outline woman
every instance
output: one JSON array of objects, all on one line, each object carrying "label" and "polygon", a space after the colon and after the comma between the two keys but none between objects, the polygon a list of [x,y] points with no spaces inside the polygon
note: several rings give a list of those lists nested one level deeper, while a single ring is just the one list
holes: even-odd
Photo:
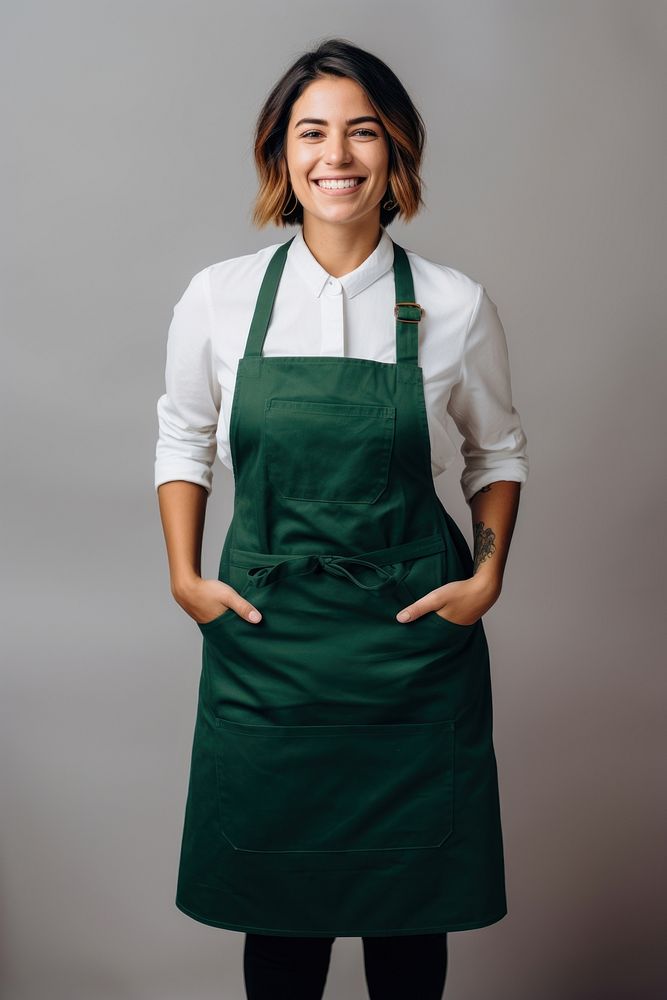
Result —
[{"label": "woman", "polygon": [[[174,311],[168,337],[166,391],[158,403],[159,430],[155,475],[174,597],[201,629],[204,650],[175,905],[200,922],[245,932],[244,975],[249,1000],[322,997],[334,937],[361,936],[370,998],[442,997],[447,963],[447,932],[489,925],[507,913],[488,655],[482,616],[498,598],[527,464],[526,438],[512,403],[506,341],[494,304],[474,279],[395,245],[385,229],[398,213],[410,220],[422,204],[419,171],[425,138],[422,119],[395,74],[375,56],[341,40],[329,40],[297,60],[271,91],[256,123],[255,152],[261,185],[252,221],[298,226],[292,239],[212,265],[195,275]],[[218,579],[202,579],[199,558],[215,453],[235,474],[234,514],[221,553]],[[462,488],[474,521],[474,554],[436,494],[433,480],[454,454],[443,425],[448,411],[464,436]]]}]

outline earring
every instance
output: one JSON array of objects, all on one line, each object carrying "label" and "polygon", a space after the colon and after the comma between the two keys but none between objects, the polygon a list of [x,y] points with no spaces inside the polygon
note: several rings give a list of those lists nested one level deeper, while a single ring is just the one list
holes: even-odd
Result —
[{"label": "earring", "polygon": [[394,200],[392,200],[393,196],[390,191],[390,188],[386,189],[391,195],[389,200],[383,203],[383,208],[388,211],[396,207],[398,203]]},{"label": "earring", "polygon": [[295,195],[293,189],[292,190],[291,194],[294,194],[295,202],[294,206],[288,210],[284,210],[280,213],[284,216],[290,215],[295,211],[299,204],[298,200]]}]

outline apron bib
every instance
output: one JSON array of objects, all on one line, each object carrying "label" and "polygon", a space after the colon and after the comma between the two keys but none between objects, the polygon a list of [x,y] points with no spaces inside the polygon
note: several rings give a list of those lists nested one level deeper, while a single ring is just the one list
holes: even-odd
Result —
[{"label": "apron bib", "polygon": [[443,584],[473,575],[473,557],[464,536],[437,496],[433,481],[422,371],[418,363],[418,307],[407,253],[394,242],[396,363],[341,357],[261,355],[290,239],[271,257],[261,285],[243,357],[239,361],[229,428],[235,491],[233,517],[223,545],[218,576],[250,600],[264,615],[260,624],[251,624],[230,609],[200,627],[204,645],[178,876],[176,907],[200,922],[241,931],[288,936],[361,936],[435,933],[486,926],[507,913],[488,648],[482,621],[462,626],[431,612],[405,625],[394,618],[403,607]]}]

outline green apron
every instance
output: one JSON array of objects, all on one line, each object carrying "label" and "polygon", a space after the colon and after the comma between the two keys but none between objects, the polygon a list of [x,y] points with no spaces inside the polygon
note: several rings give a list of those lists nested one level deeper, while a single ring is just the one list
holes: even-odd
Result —
[{"label": "green apron", "polygon": [[432,933],[488,926],[507,914],[496,759],[492,739],[492,705],[488,647],[481,618],[471,625],[455,624],[433,611],[408,624],[396,621],[398,611],[438,586],[473,575],[473,560],[466,539],[435,493],[421,368],[418,363],[418,307],[407,253],[394,242],[396,364],[346,357],[262,356],[263,344],[291,239],[272,255],[261,285],[243,358],[239,361],[230,421],[230,441],[235,483],[234,513],[222,550],[218,575],[262,611],[263,621],[253,625],[231,609],[199,627],[203,636],[202,663],[178,876],[176,907],[200,922],[239,931],[290,936],[364,936]]}]

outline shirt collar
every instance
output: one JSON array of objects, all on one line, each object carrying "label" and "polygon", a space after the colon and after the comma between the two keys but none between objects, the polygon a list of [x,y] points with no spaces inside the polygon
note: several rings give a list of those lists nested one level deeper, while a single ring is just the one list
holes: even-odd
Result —
[{"label": "shirt collar", "polygon": [[[393,242],[385,228],[381,227],[381,237],[377,246],[363,262],[352,271],[338,278],[342,285],[347,296],[352,297],[366,288],[393,267]],[[298,231],[289,248],[287,258],[293,265],[316,297],[320,296],[330,275],[312,254],[303,236],[303,228],[299,226]]]}]

